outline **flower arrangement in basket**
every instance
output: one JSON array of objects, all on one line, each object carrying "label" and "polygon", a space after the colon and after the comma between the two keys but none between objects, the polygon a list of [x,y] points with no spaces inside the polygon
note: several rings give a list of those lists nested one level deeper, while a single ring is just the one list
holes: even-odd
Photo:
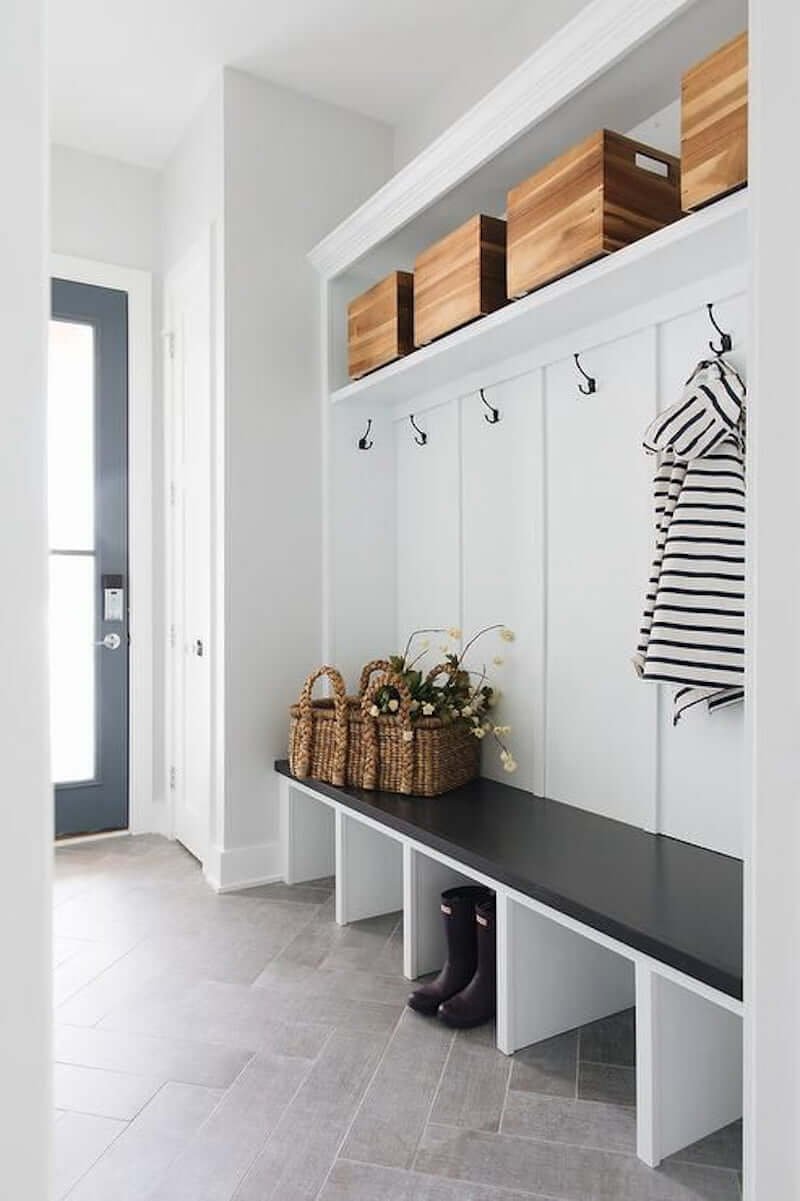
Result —
[{"label": "flower arrangement in basket", "polygon": [[[336,784],[432,797],[462,785],[479,774],[481,742],[488,737],[497,744],[505,771],[514,772],[517,766],[506,740],[512,729],[494,723],[490,714],[500,696],[489,681],[486,665],[479,670],[468,668],[466,658],[481,638],[497,630],[502,641],[513,642],[513,632],[501,625],[483,628],[458,650],[462,634],[457,628],[422,630],[412,632],[402,654],[367,664],[362,672],[358,697],[347,696],[342,676],[332,667],[322,667],[308,678],[297,704],[291,708],[290,759],[291,772],[300,778],[312,777]],[[441,646],[444,658],[427,671],[424,662],[430,651],[429,635],[446,635],[452,642]],[[312,686],[322,674],[332,679],[333,697],[322,701],[312,701]],[[492,663],[499,668],[503,659],[497,654]]]}]

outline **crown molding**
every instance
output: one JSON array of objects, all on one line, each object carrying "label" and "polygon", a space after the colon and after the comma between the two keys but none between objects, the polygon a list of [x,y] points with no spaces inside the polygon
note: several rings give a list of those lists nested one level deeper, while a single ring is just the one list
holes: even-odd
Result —
[{"label": "crown molding", "polygon": [[693,4],[696,0],[594,0],[401,170],[310,251],[308,260],[325,280],[337,276],[403,226],[636,47]]}]

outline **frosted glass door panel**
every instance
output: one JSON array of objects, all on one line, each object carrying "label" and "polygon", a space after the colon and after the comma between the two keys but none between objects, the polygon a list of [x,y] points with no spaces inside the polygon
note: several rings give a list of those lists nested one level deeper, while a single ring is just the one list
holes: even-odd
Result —
[{"label": "frosted glass door panel", "polygon": [[52,320],[50,325],[48,411],[48,483],[50,546],[54,549],[93,550],[95,541],[94,486],[94,448],[95,432],[94,409],[94,331],[90,325]]},{"label": "frosted glass door panel", "polygon": [[50,666],[51,756],[53,780],[60,783],[89,780],[95,776],[95,666],[94,558],[90,555],[61,555],[50,556]]}]

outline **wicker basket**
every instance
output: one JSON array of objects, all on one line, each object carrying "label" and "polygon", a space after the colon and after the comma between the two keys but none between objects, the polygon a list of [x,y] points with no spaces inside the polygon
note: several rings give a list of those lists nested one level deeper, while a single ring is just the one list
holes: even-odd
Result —
[{"label": "wicker basket", "polygon": [[[480,769],[480,744],[466,726],[433,718],[411,719],[411,698],[403,678],[391,672],[388,662],[377,660],[366,665],[362,672],[358,698],[347,696],[342,676],[332,667],[323,667],[311,675],[304,686],[298,704],[291,708],[290,765],[295,777],[320,779],[330,783],[428,797],[439,795],[458,787],[476,777]],[[399,700],[398,714],[372,717],[370,711],[380,690],[388,686],[396,690]],[[325,674],[332,680],[334,695],[330,700],[312,701],[312,689],[317,679]],[[429,672],[429,680],[452,669],[446,664]]]},{"label": "wicker basket", "polygon": [[[362,768],[357,787],[427,797],[437,796],[456,788],[476,777],[480,769],[480,744],[465,725],[436,718],[411,719],[411,696],[402,677],[387,671],[377,676],[362,693],[360,714],[351,711],[349,722],[350,744],[354,751],[353,761]],[[400,703],[397,715],[370,716],[370,710],[379,691],[388,685],[397,691]],[[439,674],[442,669],[438,667],[432,675]]]},{"label": "wicker basket", "polygon": [[[344,681],[337,669],[326,665],[308,676],[297,703],[290,708],[289,762],[292,774],[301,779],[311,778],[342,787],[349,782],[356,765],[348,763],[348,719],[352,711],[361,711],[358,698],[347,697]],[[312,701],[312,692],[315,682],[324,675],[330,680],[333,688],[333,698]]]}]

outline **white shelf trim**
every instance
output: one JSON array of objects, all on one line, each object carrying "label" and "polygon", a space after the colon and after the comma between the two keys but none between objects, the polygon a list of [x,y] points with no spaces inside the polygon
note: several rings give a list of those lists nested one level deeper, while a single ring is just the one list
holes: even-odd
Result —
[{"label": "white shelf trim", "polygon": [[334,278],[410,221],[628,53],[693,4],[696,0],[594,0],[433,142],[309,252],[309,261],[324,279]]}]

